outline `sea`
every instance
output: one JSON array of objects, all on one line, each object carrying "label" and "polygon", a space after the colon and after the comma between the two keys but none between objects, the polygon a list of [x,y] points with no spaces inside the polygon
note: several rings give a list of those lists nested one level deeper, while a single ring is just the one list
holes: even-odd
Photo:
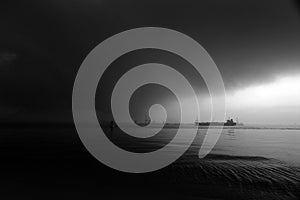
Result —
[{"label": "sea", "polygon": [[[203,158],[198,158],[198,153],[202,144],[203,140],[207,133],[207,127],[199,127],[196,137],[186,153],[173,164],[165,171],[168,182],[175,182],[179,184],[191,183],[199,193],[193,197],[197,198],[205,196],[214,199],[300,199],[300,126],[294,125],[244,125],[233,127],[222,127],[220,136],[216,144],[208,155]],[[139,143],[137,149],[141,149],[149,144],[156,144],[161,143],[169,138],[174,132],[178,132],[176,128],[167,128],[159,137],[149,141]],[[176,154],[176,147],[187,146],[183,137],[181,142],[176,143],[172,149],[168,154]],[[220,131],[220,127],[211,127],[212,133]],[[189,130],[193,125],[186,125],[184,128],[188,134]]]},{"label": "sea", "polygon": [[[170,165],[153,172],[132,174],[118,171],[107,166],[100,162],[92,156],[81,141],[74,126],[61,127],[50,127],[4,128],[0,129],[0,156],[1,160],[0,171],[0,199],[51,199],[59,197],[64,197],[70,199],[154,199],[300,199],[300,126],[245,125],[238,127],[224,127],[218,141],[210,153],[205,158],[199,158],[198,153],[204,138],[207,133],[207,127],[200,127],[192,144],[182,156]],[[136,151],[145,149],[149,151],[158,149],[163,147],[178,130],[175,128],[165,128],[160,136],[150,140],[130,142],[119,137],[118,130],[114,130],[112,138],[117,138],[115,144]],[[188,145],[183,142],[176,144],[178,147]],[[183,131],[189,132],[190,126],[185,126]],[[213,127],[213,130],[217,130],[221,127]],[[169,151],[170,155],[176,152]]]}]

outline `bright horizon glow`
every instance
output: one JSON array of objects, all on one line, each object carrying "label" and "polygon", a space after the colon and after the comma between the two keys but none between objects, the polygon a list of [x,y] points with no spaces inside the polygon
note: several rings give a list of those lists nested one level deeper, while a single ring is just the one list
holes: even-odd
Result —
[{"label": "bright horizon glow", "polygon": [[262,107],[266,108],[266,107],[289,106],[287,107],[296,106],[300,106],[300,76],[295,76],[293,77],[282,77],[277,79],[273,82],[254,86],[250,86],[242,89],[237,90],[232,94],[227,94],[227,108],[247,108],[256,107],[254,108]]},{"label": "bright horizon glow", "polygon": [[[279,77],[272,82],[258,85],[251,85],[247,87],[236,89],[236,90],[227,92],[226,99],[226,118],[234,118],[238,117],[241,122],[253,124],[300,124],[300,75],[295,76]],[[208,121],[213,120],[210,115],[211,109],[211,101],[210,96],[199,96],[200,108],[200,121]],[[186,98],[186,101],[190,101],[190,98]],[[193,122],[191,118],[189,122]]]},{"label": "bright horizon glow", "polygon": [[[300,124],[300,74],[295,76],[291,76],[279,77],[272,82],[255,85],[251,85],[247,87],[237,89],[233,91],[228,91],[226,97],[226,118],[232,118],[234,119],[239,118],[240,122],[254,124]],[[206,121],[215,120],[211,116],[211,101],[210,96],[204,95],[198,97],[200,104],[200,121]],[[163,122],[161,111],[153,108],[152,113],[153,120],[157,122]],[[193,123],[194,120],[191,117],[182,123]],[[184,101],[190,102],[192,97],[187,97]],[[178,105],[170,103],[170,108]],[[169,116],[171,121],[172,123],[172,116]]]},{"label": "bright horizon glow", "polygon": [[248,87],[242,88],[227,94],[227,116],[232,116],[239,117],[240,120],[246,123],[271,124],[299,124],[300,116],[300,75],[295,76],[279,77],[271,83],[266,83],[258,85],[253,85]]}]

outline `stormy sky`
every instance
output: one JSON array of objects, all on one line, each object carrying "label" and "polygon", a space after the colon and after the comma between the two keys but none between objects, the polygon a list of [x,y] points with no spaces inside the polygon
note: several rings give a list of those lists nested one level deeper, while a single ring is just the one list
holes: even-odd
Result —
[{"label": "stormy sky", "polygon": [[[228,105],[227,116],[238,117],[245,123],[273,123],[294,124],[299,122],[300,116],[300,93],[300,16],[299,3],[291,0],[254,0],[250,1],[226,0],[181,1],[175,0],[156,1],[84,0],[86,1],[74,0],[16,1],[12,0],[0,2],[0,20],[1,24],[0,41],[0,119],[4,122],[72,122],[72,89],[76,74],[84,58],[94,47],[107,38],[122,31],[139,27],[152,26],[170,28],[184,33],[196,40],[205,48],[214,60],[220,71],[224,81],[228,98]],[[149,60],[175,65],[178,69],[190,76],[193,86],[199,90],[199,97],[205,105],[206,97],[200,93],[205,86],[200,77],[193,77],[193,72],[187,69],[189,65],[174,56],[164,52],[160,55],[151,50],[142,54],[138,52],[116,63],[110,74],[113,78],[119,77],[122,66],[132,63],[140,64]],[[145,102],[149,107],[149,99],[160,99],[172,103],[170,94],[151,96],[137,94],[138,102]],[[113,86],[107,77],[102,86],[104,93],[109,91]],[[106,112],[105,102],[100,98],[100,112]],[[146,110],[141,106],[137,105],[137,110]],[[145,93],[150,89],[145,88]]]}]

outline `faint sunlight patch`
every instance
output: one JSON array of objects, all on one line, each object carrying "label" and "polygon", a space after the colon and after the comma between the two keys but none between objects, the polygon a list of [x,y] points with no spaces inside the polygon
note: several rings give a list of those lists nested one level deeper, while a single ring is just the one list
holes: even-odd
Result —
[{"label": "faint sunlight patch", "polygon": [[241,108],[254,107],[263,107],[286,106],[300,106],[300,75],[296,76],[286,77],[277,78],[274,82],[266,84],[251,86],[246,88],[240,89],[231,94],[227,94],[227,106],[233,108],[238,108],[243,107]]}]

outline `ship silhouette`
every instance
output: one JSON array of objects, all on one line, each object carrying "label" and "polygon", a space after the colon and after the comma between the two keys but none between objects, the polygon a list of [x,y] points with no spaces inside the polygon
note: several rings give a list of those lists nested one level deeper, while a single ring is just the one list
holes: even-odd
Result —
[{"label": "ship silhouette", "polygon": [[234,122],[233,119],[229,119],[225,122],[200,122],[196,121],[195,124],[197,126],[236,126],[237,124],[237,122]]}]

